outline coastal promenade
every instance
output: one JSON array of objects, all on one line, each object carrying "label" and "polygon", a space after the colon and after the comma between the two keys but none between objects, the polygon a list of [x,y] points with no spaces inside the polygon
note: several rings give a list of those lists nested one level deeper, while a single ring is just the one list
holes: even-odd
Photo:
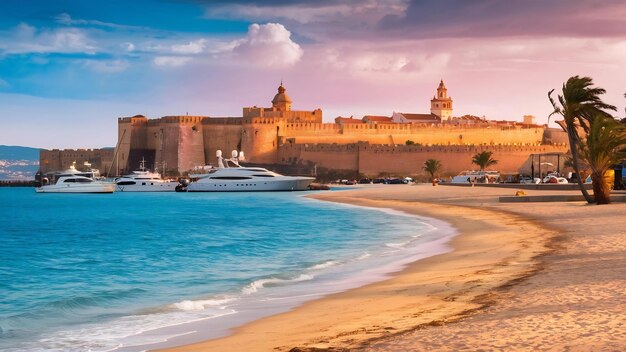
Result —
[{"label": "coastal promenade", "polygon": [[[399,351],[519,350],[524,351],[617,351],[626,349],[626,225],[626,203],[597,206],[579,202],[531,203],[499,203],[499,197],[513,195],[516,190],[478,187],[434,187],[424,184],[415,186],[393,185],[363,187],[352,190],[316,194],[311,197],[322,200],[393,209],[447,221],[460,232],[451,242],[452,251],[415,262],[389,279],[307,303],[289,312],[265,318],[242,326],[226,337],[172,349],[172,351],[342,351],[346,350]],[[577,191],[545,191],[527,190],[529,196],[546,194],[571,195]]]}]

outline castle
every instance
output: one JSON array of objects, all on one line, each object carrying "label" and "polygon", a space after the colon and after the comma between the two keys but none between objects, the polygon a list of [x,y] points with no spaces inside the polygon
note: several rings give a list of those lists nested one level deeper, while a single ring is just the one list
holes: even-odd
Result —
[{"label": "castle", "polygon": [[[362,119],[337,117],[334,123],[322,123],[322,109],[309,110],[292,110],[292,101],[281,81],[270,107],[243,107],[242,117],[169,116],[153,119],[140,115],[118,118],[118,143],[112,159],[106,162],[112,167],[112,174],[122,174],[137,168],[140,160],[145,159],[150,167],[170,175],[181,175],[196,167],[214,163],[216,150],[240,150],[244,152],[249,163],[269,165],[309,165],[341,170],[350,170],[374,176],[382,172],[408,174],[418,173],[424,159],[435,158],[442,160],[448,172],[452,173],[471,168],[471,155],[478,150],[492,150],[501,161],[499,169],[510,172],[518,172],[527,161],[530,154],[553,152],[563,153],[567,151],[563,134],[535,124],[527,117],[523,124],[507,121],[489,121],[473,116],[453,117],[453,102],[442,79],[430,104],[430,114],[394,112],[391,116],[366,116]],[[61,159],[61,156],[42,153],[42,161],[45,157]]]}]

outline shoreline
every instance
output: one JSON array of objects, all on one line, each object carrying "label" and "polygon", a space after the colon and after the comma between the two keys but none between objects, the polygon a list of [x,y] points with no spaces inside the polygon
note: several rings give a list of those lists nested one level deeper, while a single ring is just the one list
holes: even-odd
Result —
[{"label": "shoreline", "polygon": [[504,211],[440,203],[407,201],[369,197],[364,189],[310,195],[314,199],[378,208],[388,208],[419,216],[434,218],[451,224],[459,232],[449,243],[452,251],[418,260],[407,265],[403,270],[391,274],[390,278],[307,302],[290,311],[256,320],[234,329],[231,335],[194,344],[164,349],[170,351],[232,350],[235,345],[238,350],[273,351],[288,351],[296,347],[303,351],[316,348],[359,349],[376,342],[429,326],[437,326],[459,320],[491,305],[496,301],[502,288],[509,287],[541,270],[539,257],[554,250],[550,242],[556,238],[557,232],[523,216]]}]

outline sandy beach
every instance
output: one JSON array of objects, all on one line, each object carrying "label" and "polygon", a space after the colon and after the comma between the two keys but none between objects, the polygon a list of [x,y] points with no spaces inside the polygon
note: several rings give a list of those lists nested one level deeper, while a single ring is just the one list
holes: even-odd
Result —
[{"label": "sandy beach", "polygon": [[[291,311],[261,319],[237,328],[228,336],[195,344],[173,348],[167,351],[331,351],[354,350],[403,351],[444,350],[521,350],[620,351],[626,349],[626,258],[626,202],[604,206],[589,206],[582,202],[536,203],[498,203],[498,197],[515,195],[515,189],[449,187],[424,185],[386,185],[311,195],[321,200],[392,209],[447,221],[460,232],[451,242],[452,251],[415,262],[386,280],[309,302]],[[551,194],[576,194],[576,191],[547,191]],[[526,191],[528,195],[542,194],[546,191]]]}]

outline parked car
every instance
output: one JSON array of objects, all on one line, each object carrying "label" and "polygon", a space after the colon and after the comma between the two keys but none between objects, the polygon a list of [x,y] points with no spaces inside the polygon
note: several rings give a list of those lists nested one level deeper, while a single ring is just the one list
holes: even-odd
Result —
[{"label": "parked car", "polygon": [[372,181],[373,184],[381,184],[386,183],[385,180],[386,179],[381,178],[377,178]]},{"label": "parked car", "polygon": [[519,181],[520,184],[531,184],[535,183],[534,179],[532,177],[528,176],[520,176]]},{"label": "parked car", "polygon": [[543,181],[543,183],[558,184],[567,184],[569,183],[566,178],[562,177],[552,176],[546,176]]},{"label": "parked car", "polygon": [[358,181],[359,184],[370,184],[374,182],[372,180],[368,178],[365,178]]},{"label": "parked car", "polygon": [[406,183],[402,180],[404,179],[395,178],[394,178],[387,180],[386,184],[403,184]]}]

